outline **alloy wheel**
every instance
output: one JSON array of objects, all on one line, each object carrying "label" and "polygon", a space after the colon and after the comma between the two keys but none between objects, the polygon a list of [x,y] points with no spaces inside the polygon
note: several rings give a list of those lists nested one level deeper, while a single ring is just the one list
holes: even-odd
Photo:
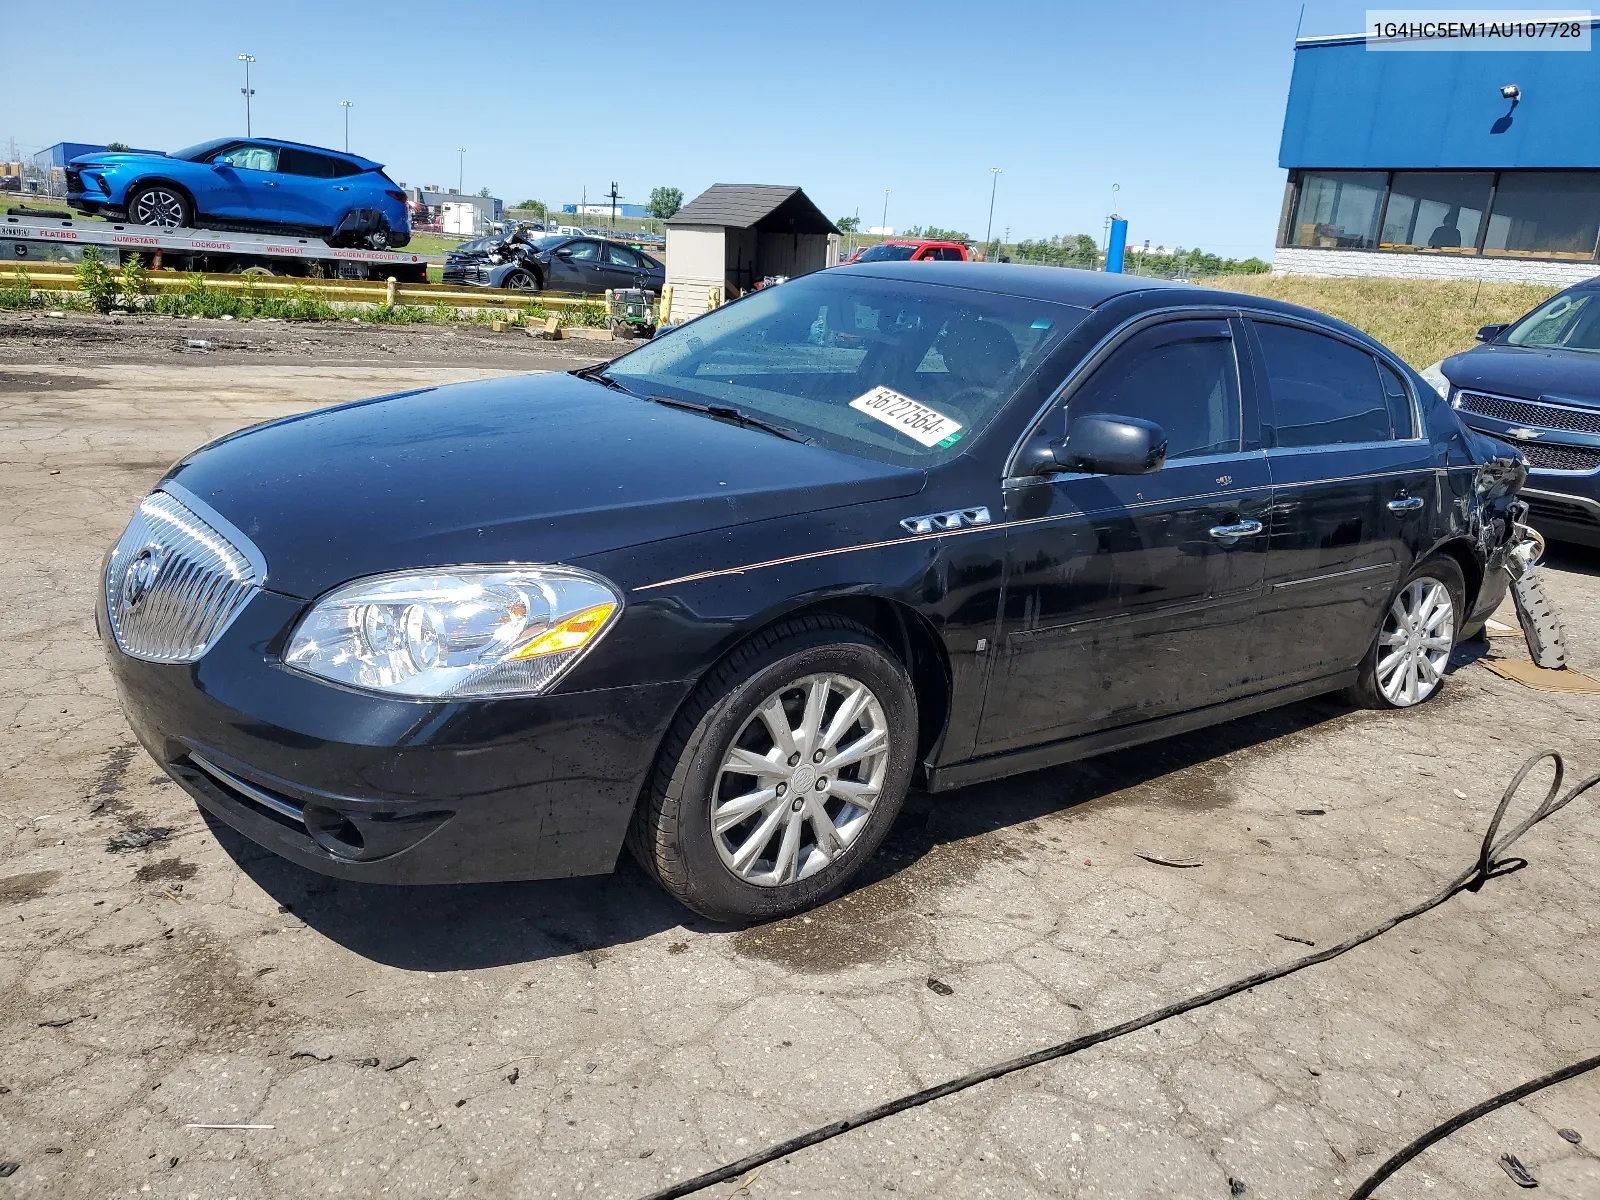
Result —
[{"label": "alloy wheel", "polygon": [[715,782],[710,816],[714,841],[724,865],[744,882],[765,887],[785,886],[815,874],[839,858],[864,830],[881,792],[889,762],[890,733],[881,702],[867,685],[842,674],[818,674],[799,679],[771,694],[743,726],[724,759]]},{"label": "alloy wheel", "polygon": [[1444,583],[1424,576],[1409,583],[1392,602],[1379,637],[1375,674],[1381,692],[1391,705],[1406,707],[1425,701],[1440,685],[1454,643],[1455,619],[1451,594]]},{"label": "alloy wheel", "polygon": [[134,223],[162,228],[178,228],[183,224],[184,210],[184,201],[172,191],[162,188],[148,188],[137,196],[130,215]]}]

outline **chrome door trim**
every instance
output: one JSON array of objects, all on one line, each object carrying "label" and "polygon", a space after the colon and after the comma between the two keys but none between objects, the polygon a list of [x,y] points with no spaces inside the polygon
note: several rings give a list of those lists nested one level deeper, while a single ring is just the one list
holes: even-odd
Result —
[{"label": "chrome door trim", "polygon": [[1382,563],[1276,583],[1271,586],[1274,591],[1285,589],[1378,571],[1393,571],[1397,565],[1392,563]]}]

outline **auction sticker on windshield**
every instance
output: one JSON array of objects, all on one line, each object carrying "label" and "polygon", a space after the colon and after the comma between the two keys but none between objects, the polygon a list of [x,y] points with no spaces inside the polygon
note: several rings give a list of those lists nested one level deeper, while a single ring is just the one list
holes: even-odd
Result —
[{"label": "auction sticker on windshield", "polygon": [[878,386],[850,402],[850,406],[900,431],[926,447],[932,447],[947,441],[952,441],[962,428],[961,424],[929,407],[883,386]]}]

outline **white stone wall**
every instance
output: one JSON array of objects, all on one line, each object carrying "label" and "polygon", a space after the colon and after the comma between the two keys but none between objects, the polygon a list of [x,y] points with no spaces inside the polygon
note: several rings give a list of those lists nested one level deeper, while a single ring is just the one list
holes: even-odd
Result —
[{"label": "white stone wall", "polygon": [[1600,262],[1561,262],[1495,257],[1461,257],[1450,255],[1279,247],[1276,251],[1272,274],[1332,277],[1378,277],[1503,282],[1565,287],[1600,275]]}]

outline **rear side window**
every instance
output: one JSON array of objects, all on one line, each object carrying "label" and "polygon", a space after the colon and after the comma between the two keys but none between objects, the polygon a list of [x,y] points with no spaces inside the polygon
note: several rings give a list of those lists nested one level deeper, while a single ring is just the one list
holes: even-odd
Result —
[{"label": "rear side window", "polygon": [[1218,319],[1172,321],[1135,335],[1109,358],[1072,397],[1069,408],[1068,439],[1072,420],[1088,412],[1142,418],[1160,425],[1167,438],[1169,459],[1239,452],[1241,422],[1237,362],[1228,323]]},{"label": "rear side window", "polygon": [[1390,403],[1379,375],[1376,358],[1348,343],[1313,331],[1274,323],[1256,322],[1254,326],[1262,347],[1275,416],[1276,444],[1281,447],[1302,447],[1386,441],[1392,438]]},{"label": "rear side window", "polygon": [[301,176],[324,178],[332,177],[334,173],[334,160],[324,155],[291,148],[285,148],[280,151],[278,168],[281,172]]},{"label": "rear side window", "polygon": [[614,244],[608,244],[606,248],[609,261],[614,265],[628,268],[637,269],[639,264],[637,259],[631,250]]}]

